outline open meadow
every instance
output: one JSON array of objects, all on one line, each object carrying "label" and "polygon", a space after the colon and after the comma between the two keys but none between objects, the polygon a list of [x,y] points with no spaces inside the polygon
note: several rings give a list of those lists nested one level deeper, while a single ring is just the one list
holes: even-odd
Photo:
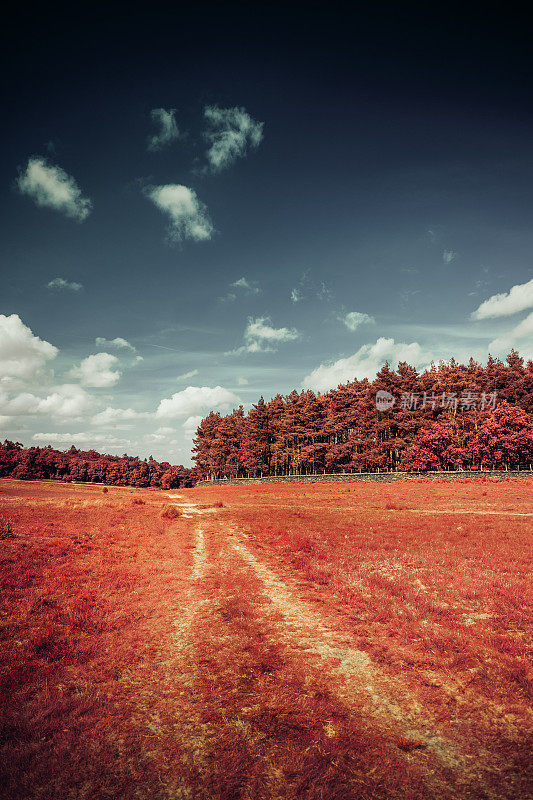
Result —
[{"label": "open meadow", "polygon": [[5,479],[0,480],[0,517],[12,523],[13,535],[0,539],[1,610],[0,631],[0,756],[4,797],[11,799],[271,800],[504,799],[531,797],[533,713],[531,550],[533,526],[533,478],[501,481],[485,479],[447,482],[272,484],[167,490]]}]

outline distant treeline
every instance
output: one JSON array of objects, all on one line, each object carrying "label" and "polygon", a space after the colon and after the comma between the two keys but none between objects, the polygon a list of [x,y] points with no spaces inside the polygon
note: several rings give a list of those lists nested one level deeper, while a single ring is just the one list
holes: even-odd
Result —
[{"label": "distant treeline", "polygon": [[301,475],[324,472],[395,470],[496,469],[527,468],[533,460],[533,361],[525,362],[513,349],[504,362],[490,357],[485,367],[472,359],[465,365],[452,361],[432,366],[420,374],[405,361],[394,372],[387,363],[372,382],[356,379],[320,395],[308,390],[275,397],[266,403],[262,397],[245,416],[242,406],[225,416],[212,412],[200,422],[194,442],[193,455],[202,478],[227,478],[279,475]]},{"label": "distant treeline", "polygon": [[36,447],[24,448],[22,444],[6,440],[0,447],[0,477],[10,477],[22,479],[51,479],[69,482],[94,482],[112,485],[144,487],[159,487],[165,489],[194,486],[199,477],[197,469],[189,469],[182,466],[173,466],[166,462],[158,462],[153,459],[143,460],[125,455],[121,457],[101,454],[93,450],[82,451],[73,446],[69,450],[64,452],[53,449],[49,446],[44,448]]}]

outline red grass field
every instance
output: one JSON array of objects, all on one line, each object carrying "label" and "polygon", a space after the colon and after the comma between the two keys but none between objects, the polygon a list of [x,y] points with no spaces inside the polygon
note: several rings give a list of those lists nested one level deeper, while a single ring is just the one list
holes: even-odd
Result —
[{"label": "red grass field", "polygon": [[532,711],[531,545],[533,525],[533,480],[507,481],[250,485],[170,491],[65,484],[0,480],[0,516],[12,520],[15,537],[0,540],[2,595],[0,675],[1,711],[0,738],[3,797],[51,799],[250,800],[408,799],[530,798]]}]

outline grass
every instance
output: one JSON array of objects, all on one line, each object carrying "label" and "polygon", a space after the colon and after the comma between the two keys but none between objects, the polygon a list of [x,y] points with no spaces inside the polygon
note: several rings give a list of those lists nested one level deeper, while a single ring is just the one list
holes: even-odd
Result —
[{"label": "grass", "polygon": [[532,504],[531,481],[473,483],[407,482],[385,487],[374,484],[289,484],[183,490],[183,503],[195,503],[199,513],[189,520],[157,490],[83,486],[1,480],[0,511],[18,532],[1,547],[2,615],[0,619],[0,760],[6,798],[125,798],[227,800],[242,798],[305,800],[411,798],[525,798],[530,777],[527,744],[532,693],[529,558]]}]

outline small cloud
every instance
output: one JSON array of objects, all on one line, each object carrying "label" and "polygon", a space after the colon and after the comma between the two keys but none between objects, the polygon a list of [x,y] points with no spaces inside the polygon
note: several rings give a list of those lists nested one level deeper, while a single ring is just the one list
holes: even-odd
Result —
[{"label": "small cloud", "polygon": [[291,300],[294,304],[299,302],[303,299],[303,295],[300,289],[294,287],[291,291]]},{"label": "small cloud", "polygon": [[445,249],[442,255],[442,259],[445,264],[449,264],[450,263],[456,259],[458,255],[456,251],[450,249],[450,250]]},{"label": "small cloud", "polygon": [[354,312],[356,311],[348,313],[344,316],[340,318],[349,330],[354,331],[362,325],[364,324],[375,323],[375,319],[371,316],[367,314],[360,312]]},{"label": "small cloud", "polygon": [[210,146],[206,154],[210,169],[214,173],[219,172],[234,163],[237,159],[245,156],[249,147],[257,148],[262,140],[264,123],[255,121],[244,108],[235,107],[223,109],[215,105],[205,107],[204,116],[208,125],[208,130],[203,134]]},{"label": "small cloud", "polygon": [[[136,353],[136,348],[132,345],[126,340],[121,337],[117,337],[112,340],[109,340],[103,337],[96,337],[95,343],[98,348],[103,347],[129,350]],[[138,359],[142,360],[142,357],[138,357]]]},{"label": "small cloud", "polygon": [[508,293],[502,293],[494,295],[482,303],[471,315],[472,318],[478,320],[512,315],[519,312],[533,307],[533,278],[526,283],[513,286]]},{"label": "small cloud", "polygon": [[92,201],[83,195],[75,179],[59,167],[48,164],[44,158],[34,158],[29,159],[25,171],[20,173],[16,182],[20,192],[32,198],[38,206],[51,208],[64,213],[69,217],[81,222],[89,216],[92,208]]},{"label": "small cloud", "polygon": [[148,187],[145,191],[146,196],[163,212],[170,218],[170,225],[168,231],[168,239],[170,243],[180,242],[186,239],[191,239],[195,241],[205,241],[210,239],[215,231],[207,212],[207,208],[198,198],[195,192],[191,189],[182,185],[169,184],[152,187]]},{"label": "small cloud", "polygon": [[248,381],[246,378],[242,377],[238,377],[237,379],[237,383],[239,386],[243,386],[248,385]]},{"label": "small cloud", "polygon": [[157,151],[170,144],[182,136],[175,121],[175,109],[166,110],[161,108],[151,110],[150,115],[153,122],[158,128],[158,132],[148,138],[148,142],[147,149],[152,152]]},{"label": "small cloud", "polygon": [[269,317],[259,317],[255,319],[250,317],[243,336],[244,344],[235,350],[225,354],[228,355],[234,355],[247,352],[251,353],[264,352],[273,352],[277,349],[276,345],[280,343],[296,340],[301,336],[295,328],[290,329],[285,327],[276,329],[272,327],[271,320]]},{"label": "small cloud", "polygon": [[104,446],[113,448],[118,447],[122,448],[130,443],[128,439],[123,439],[107,434],[98,434],[91,432],[65,433],[54,433],[37,433],[33,435],[32,440],[43,444],[78,444],[91,449]]},{"label": "small cloud", "polygon": [[198,368],[193,370],[182,374],[177,377],[177,380],[186,380],[191,378],[199,374]]},{"label": "small cloud", "polygon": [[159,427],[155,432],[156,434],[166,436],[170,436],[174,434],[175,430],[171,427]]},{"label": "small cloud", "polygon": [[258,283],[254,281],[249,281],[246,277],[242,277],[230,284],[230,288],[236,291],[230,291],[225,295],[219,298],[219,302],[233,302],[236,300],[239,293],[250,296],[252,295],[256,296],[262,293]]},{"label": "small cloud", "polygon": [[70,282],[60,277],[57,277],[50,281],[46,285],[48,289],[59,291],[65,290],[74,292],[78,292],[83,289],[83,285],[79,283],[75,282]]},{"label": "small cloud", "polygon": [[89,356],[81,361],[79,366],[75,366],[69,371],[68,376],[74,379],[79,380],[82,386],[100,388],[113,386],[117,383],[121,376],[121,371],[111,369],[118,363],[117,357],[104,352]]},{"label": "small cloud", "polygon": [[142,418],[146,418],[150,416],[148,413],[142,412],[138,412],[131,408],[124,409],[108,407],[106,409],[94,415],[91,420],[91,424],[100,426],[111,425],[117,425],[117,423],[134,420]]},{"label": "small cloud", "polygon": [[405,267],[400,269],[401,272],[410,275],[419,274],[420,270],[416,268],[412,267]]},{"label": "small cloud", "polygon": [[417,289],[405,289],[401,291],[400,290],[399,294],[401,306],[404,308],[408,305],[412,297],[413,297],[420,293],[421,290]]}]

